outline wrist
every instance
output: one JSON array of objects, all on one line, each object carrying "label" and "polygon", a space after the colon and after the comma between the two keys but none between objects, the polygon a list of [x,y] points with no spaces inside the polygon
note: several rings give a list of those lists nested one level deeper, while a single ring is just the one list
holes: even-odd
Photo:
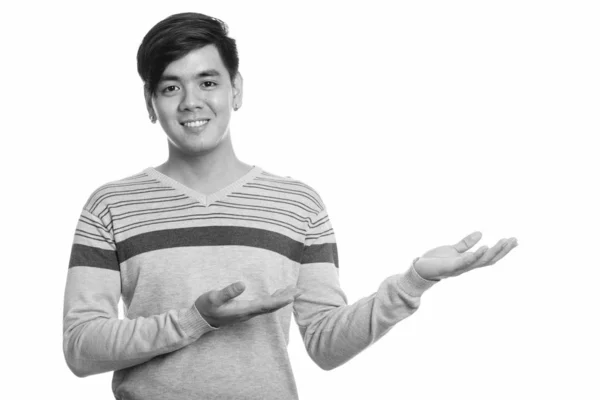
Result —
[{"label": "wrist", "polygon": [[421,257],[418,257],[413,260],[412,267],[419,277],[420,277],[425,280],[434,281],[432,282],[437,282],[441,281],[441,279],[437,279],[437,277],[429,276],[420,269],[418,265],[418,261],[419,261]]}]

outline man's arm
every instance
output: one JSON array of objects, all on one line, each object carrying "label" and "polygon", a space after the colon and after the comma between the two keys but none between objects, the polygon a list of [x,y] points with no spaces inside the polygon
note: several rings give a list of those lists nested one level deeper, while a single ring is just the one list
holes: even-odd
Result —
[{"label": "man's arm", "polygon": [[305,244],[297,287],[305,293],[296,299],[293,306],[295,319],[299,326],[307,352],[316,364],[324,370],[330,370],[345,363],[386,334],[395,324],[414,313],[419,308],[421,295],[437,282],[420,277],[412,266],[404,273],[391,276],[384,280],[376,292],[350,305],[339,283],[339,275],[337,249],[334,232],[326,210],[324,208],[310,223]]},{"label": "man's arm", "polygon": [[121,278],[115,243],[112,234],[100,218],[84,209],[78,223],[72,248],[64,298],[63,323],[63,349],[66,362],[73,373],[80,377],[125,368],[145,362],[158,355],[174,351],[190,344],[207,332],[217,329],[209,325],[202,317],[194,305],[143,318],[118,320],[118,304],[121,294]]}]

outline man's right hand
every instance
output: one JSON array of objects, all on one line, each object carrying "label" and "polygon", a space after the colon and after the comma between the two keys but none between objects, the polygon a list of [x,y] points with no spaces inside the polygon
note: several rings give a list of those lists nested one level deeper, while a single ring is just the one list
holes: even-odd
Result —
[{"label": "man's right hand", "polygon": [[203,294],[195,301],[195,305],[202,316],[210,325],[217,328],[221,326],[245,321],[258,315],[270,313],[275,311],[291,303],[302,294],[301,290],[291,285],[283,289],[279,289],[271,295],[264,295],[253,300],[237,301],[233,301],[233,299],[243,293],[245,289],[245,285],[241,282],[237,282],[219,290],[213,290]]}]

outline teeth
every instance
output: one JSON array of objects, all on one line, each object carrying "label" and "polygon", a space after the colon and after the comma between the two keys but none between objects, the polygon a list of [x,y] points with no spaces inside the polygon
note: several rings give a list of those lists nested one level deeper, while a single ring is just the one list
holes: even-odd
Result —
[{"label": "teeth", "polygon": [[203,125],[207,123],[209,121],[207,120],[199,120],[201,121],[186,122],[184,125],[187,127],[198,127]]}]

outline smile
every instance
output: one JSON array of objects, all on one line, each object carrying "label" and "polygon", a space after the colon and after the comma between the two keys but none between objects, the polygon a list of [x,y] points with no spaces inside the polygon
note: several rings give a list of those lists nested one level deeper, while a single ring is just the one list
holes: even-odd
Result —
[{"label": "smile", "polygon": [[181,124],[187,127],[199,127],[204,125],[209,121],[205,119],[206,120],[189,121]]}]

